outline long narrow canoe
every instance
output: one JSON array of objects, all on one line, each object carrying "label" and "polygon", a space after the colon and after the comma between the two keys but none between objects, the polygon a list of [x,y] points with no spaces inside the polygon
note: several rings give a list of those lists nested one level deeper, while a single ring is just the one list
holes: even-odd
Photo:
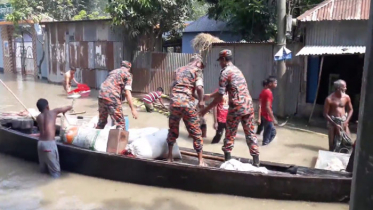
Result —
[{"label": "long narrow canoe", "polygon": [[[270,173],[266,175],[257,173],[241,172],[224,170],[219,168],[222,162],[215,160],[205,160],[210,167],[197,167],[197,158],[183,154],[182,162],[169,163],[162,160],[147,160],[98,152],[67,145],[58,144],[61,166],[62,170],[101,178],[138,184],[180,189],[184,190],[207,193],[217,193],[250,197],[292,200],[319,201],[324,202],[345,202],[349,200],[351,181],[351,173],[336,172],[267,162],[262,162],[261,166],[266,167]],[[34,162],[38,162],[37,147],[37,139],[17,131],[0,127],[0,152],[6,154]],[[215,153],[204,152],[204,154],[220,158],[223,156]],[[243,158],[236,158],[245,163],[251,162],[251,160]],[[193,150],[181,148],[182,151],[193,152]]]}]

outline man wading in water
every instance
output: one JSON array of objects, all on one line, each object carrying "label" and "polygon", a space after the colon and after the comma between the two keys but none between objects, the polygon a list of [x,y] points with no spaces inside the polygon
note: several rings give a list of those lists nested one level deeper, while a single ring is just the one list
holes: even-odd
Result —
[{"label": "man wading in water", "polygon": [[202,155],[203,142],[202,133],[200,126],[200,118],[197,112],[195,99],[193,95],[194,90],[197,90],[198,100],[198,107],[203,110],[204,104],[203,75],[202,70],[204,67],[202,57],[196,54],[190,59],[190,63],[185,66],[181,67],[174,71],[175,75],[173,83],[171,87],[171,93],[169,125],[169,131],[167,139],[169,149],[168,160],[169,162],[173,162],[172,153],[173,146],[179,135],[179,128],[180,120],[183,119],[189,133],[193,139],[193,145],[198,155],[199,163],[200,167],[205,165]]},{"label": "man wading in water", "polygon": [[223,148],[222,149],[225,154],[225,160],[228,161],[231,157],[231,152],[234,146],[235,137],[237,133],[238,125],[241,121],[246,138],[246,141],[253,159],[253,165],[259,166],[259,149],[257,143],[257,139],[254,133],[254,110],[251,96],[249,92],[245,78],[240,69],[233,65],[232,60],[233,58],[231,50],[222,50],[219,54],[218,60],[222,68],[219,80],[219,91],[209,96],[214,99],[212,103],[200,112],[203,116],[212,108],[222,101],[224,94],[228,93],[229,97],[229,108],[226,123],[226,130]]},{"label": "man wading in water", "polygon": [[71,90],[71,86],[73,80],[77,85],[80,84],[76,81],[75,76],[76,69],[74,68],[70,68],[72,69],[64,73],[64,78],[63,85],[64,89],[68,94]]},{"label": "man wading in water", "polygon": [[[329,134],[328,132],[329,142],[329,150],[332,151],[335,149],[334,147],[335,141],[334,143],[335,135],[337,134],[343,137],[344,131],[350,137],[349,122],[351,117],[353,113],[353,109],[350,97],[346,94],[347,86],[345,81],[341,80],[334,81],[335,92],[328,96],[325,101],[324,110],[324,116],[328,122]],[[347,106],[348,111],[346,114],[346,107]]]},{"label": "man wading in water", "polygon": [[48,171],[52,177],[57,178],[60,176],[60,170],[59,155],[56,143],[55,138],[56,127],[55,127],[57,115],[61,113],[65,114],[64,113],[72,109],[72,106],[67,106],[62,108],[58,108],[50,110],[48,102],[46,99],[39,99],[36,104],[41,114],[38,115],[37,120],[38,125],[40,133],[39,138],[37,149],[38,150],[38,154],[40,169],[43,173]]}]

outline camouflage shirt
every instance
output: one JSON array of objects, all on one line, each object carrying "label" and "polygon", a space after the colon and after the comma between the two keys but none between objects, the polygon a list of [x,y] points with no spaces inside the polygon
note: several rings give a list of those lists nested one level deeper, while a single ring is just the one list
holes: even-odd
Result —
[{"label": "camouflage shirt", "polygon": [[192,96],[197,86],[203,86],[203,74],[201,69],[195,66],[195,61],[185,66],[181,67],[174,71],[174,80],[171,89],[171,106],[176,107],[183,107],[194,108],[196,103],[196,99]]},{"label": "camouflage shirt", "polygon": [[253,113],[254,111],[253,107],[252,98],[249,92],[245,78],[241,71],[237,67],[231,64],[222,69],[220,74],[219,83],[219,93],[224,94],[228,91],[229,99],[229,108],[228,115],[238,116],[242,116]]},{"label": "camouflage shirt", "polygon": [[121,99],[121,96],[124,90],[132,90],[132,76],[129,71],[129,70],[123,67],[122,68],[116,69],[111,71],[106,79],[101,85],[98,98],[104,99],[108,101],[120,103]]}]

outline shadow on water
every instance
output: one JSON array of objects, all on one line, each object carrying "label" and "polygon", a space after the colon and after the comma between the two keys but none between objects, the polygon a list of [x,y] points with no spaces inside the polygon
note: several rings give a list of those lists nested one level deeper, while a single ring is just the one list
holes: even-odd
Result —
[{"label": "shadow on water", "polygon": [[175,199],[165,197],[167,198],[158,198],[154,200],[151,204],[146,204],[137,202],[133,202],[128,199],[116,199],[104,201],[104,204],[105,208],[112,209],[130,209],[136,210],[134,209],[148,210],[197,210],[197,208],[188,205],[175,200]]}]

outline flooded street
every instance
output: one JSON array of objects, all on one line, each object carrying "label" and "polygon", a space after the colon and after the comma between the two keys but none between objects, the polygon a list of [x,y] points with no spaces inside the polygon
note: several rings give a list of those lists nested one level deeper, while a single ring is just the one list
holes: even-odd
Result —
[{"label": "flooded street", "polygon": [[[225,209],[260,210],[312,210],[317,209],[340,210],[348,210],[348,204],[300,202],[248,198],[216,194],[205,194],[117,182],[64,172],[60,179],[54,180],[47,175],[39,174],[37,163],[32,163],[4,155],[0,155],[0,210],[59,209],[111,209],[146,210],[189,210],[206,209],[221,210]],[[285,128],[278,128],[278,135],[272,144],[265,147],[260,147],[261,160],[313,167],[315,163],[318,150],[327,150],[328,144],[326,135],[292,130]],[[71,100],[66,98],[61,85],[55,85],[42,81],[35,81],[30,76],[25,82],[13,75],[0,74],[0,78],[4,81],[23,102],[27,107],[36,109],[36,101],[40,98],[48,99],[51,109],[60,106],[71,105]],[[139,112],[139,119],[134,120],[130,114],[129,108],[125,106],[124,111],[130,117],[130,128],[151,127],[168,128],[168,119],[163,115],[156,113],[149,114],[144,112]],[[91,97],[78,99],[75,104],[74,108],[76,112],[86,111],[85,116],[97,116],[97,91],[92,91]],[[0,84],[0,112],[9,111],[21,111],[22,107],[4,87]],[[241,127],[232,155],[250,158],[249,151],[243,137],[243,132]],[[208,128],[208,137],[205,141],[204,150],[221,153],[222,143],[214,145],[209,144],[215,132],[212,128],[212,118],[210,114],[207,118]],[[192,148],[192,140],[187,138],[185,127],[181,122],[180,137],[177,142],[179,146]]]}]

